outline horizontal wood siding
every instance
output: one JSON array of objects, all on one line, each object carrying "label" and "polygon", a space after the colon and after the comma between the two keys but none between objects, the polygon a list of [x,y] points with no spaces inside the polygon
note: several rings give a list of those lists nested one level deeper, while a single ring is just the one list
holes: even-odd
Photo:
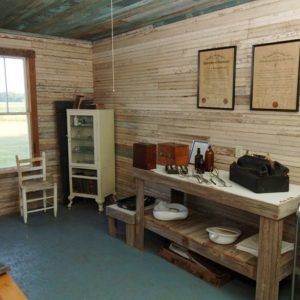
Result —
[{"label": "horizontal wood siding", "polygon": [[[9,33],[0,32],[0,47],[34,50],[36,55],[36,72],[37,94],[38,116],[38,124],[40,143],[40,150],[46,152],[49,177],[53,175],[59,181],[59,157],[56,128],[54,101],[65,100],[72,100],[75,92],[93,98],[93,78],[92,55],[92,45],[86,42],[58,39],[50,39],[34,37],[29,35],[20,35]],[[18,210],[18,194],[16,173],[11,173],[10,175],[0,174],[0,215]]]},{"label": "horizontal wood siding", "polygon": [[[115,85],[115,93],[112,89],[112,70],[111,43],[110,39],[94,43],[93,51],[94,83],[95,99],[107,106],[115,109],[117,168],[117,191],[119,197],[134,193],[134,183],[132,175],[132,143],[144,141],[153,143],[166,142],[191,143],[193,139],[207,139],[215,151],[216,164],[217,168],[226,169],[234,161],[235,147],[240,146],[256,153],[271,153],[272,158],[290,167],[290,182],[300,184],[300,113],[291,112],[250,111],[251,62],[252,45],[300,38],[300,1],[261,0],[226,9],[158,28],[146,28],[145,29],[114,37]],[[235,111],[197,109],[197,58],[198,50],[237,45],[237,54],[235,98]],[[245,216],[248,223],[259,224],[250,215]],[[160,188],[149,187],[148,191],[158,193]],[[167,192],[163,191],[162,196],[166,198]],[[216,207],[220,213],[222,208]],[[232,215],[239,215],[237,211]]]}]

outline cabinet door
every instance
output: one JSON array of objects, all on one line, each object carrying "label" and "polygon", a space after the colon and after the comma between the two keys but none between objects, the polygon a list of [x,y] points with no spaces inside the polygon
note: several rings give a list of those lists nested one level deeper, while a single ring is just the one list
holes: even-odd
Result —
[{"label": "cabinet door", "polygon": [[71,161],[72,164],[95,165],[95,119],[93,115],[70,115],[70,139]]}]

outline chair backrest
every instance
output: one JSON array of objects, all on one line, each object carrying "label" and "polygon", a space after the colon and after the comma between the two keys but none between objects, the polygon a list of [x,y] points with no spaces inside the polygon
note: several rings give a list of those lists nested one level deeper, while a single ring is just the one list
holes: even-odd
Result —
[{"label": "chair backrest", "polygon": [[29,180],[41,180],[41,178],[44,182],[46,179],[46,159],[45,152],[42,152],[42,156],[40,157],[31,158],[27,159],[19,159],[18,155],[16,155],[16,159],[17,169],[19,179],[19,183],[22,184],[22,182]]}]

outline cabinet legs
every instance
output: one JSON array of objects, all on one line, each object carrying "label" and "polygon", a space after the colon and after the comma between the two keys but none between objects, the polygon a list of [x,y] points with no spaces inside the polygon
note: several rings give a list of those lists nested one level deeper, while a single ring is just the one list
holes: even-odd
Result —
[{"label": "cabinet legs", "polygon": [[103,212],[104,208],[103,207],[103,203],[98,203],[98,210],[100,213]]},{"label": "cabinet legs", "polygon": [[69,202],[68,205],[68,209],[71,209],[73,202],[74,196],[71,196],[71,194],[68,198]]},{"label": "cabinet legs", "polygon": [[95,200],[96,201],[98,205],[98,209],[99,213],[103,212],[104,210],[105,197],[107,196],[111,196],[112,198],[112,200],[115,204],[117,200],[116,193],[117,192],[113,192],[113,193],[106,195],[103,194],[96,197]]},{"label": "cabinet legs", "polygon": [[[105,198],[103,197],[96,197],[96,195],[94,199],[98,205],[98,210],[99,212],[103,212],[104,210],[104,206]],[[70,210],[73,204],[73,200],[75,196],[71,194],[71,195],[68,196],[69,204],[68,202],[68,207]]]}]

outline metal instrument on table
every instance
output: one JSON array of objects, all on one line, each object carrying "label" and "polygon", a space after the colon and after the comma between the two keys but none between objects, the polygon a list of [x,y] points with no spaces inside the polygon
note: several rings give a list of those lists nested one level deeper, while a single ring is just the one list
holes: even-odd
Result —
[{"label": "metal instrument on table", "polygon": [[[176,169],[177,173],[174,172],[173,174],[177,174],[181,177],[189,177],[189,171],[187,166],[177,166],[177,168],[174,164],[173,166],[171,165],[167,165],[166,167],[167,169],[167,166],[171,166],[171,168]],[[168,172],[166,168],[167,174],[168,173],[171,174],[171,172]]]},{"label": "metal instrument on table", "polygon": [[[177,169],[179,177],[191,177],[196,178],[199,184],[205,183],[207,185],[211,185],[212,181],[212,179],[210,180],[206,179],[203,175],[204,174],[195,173],[194,169],[193,171],[192,169],[192,174],[190,176],[189,171],[186,167],[186,171],[185,169],[184,171],[180,168]],[[223,186],[226,186],[226,182],[225,185]],[[215,182],[214,184],[216,184]]]},{"label": "metal instrument on table", "polygon": [[201,185],[202,182],[203,184],[203,177],[201,177],[201,176],[197,174],[192,176],[195,177]]},{"label": "metal instrument on table", "polygon": [[202,180],[205,184],[209,185],[212,183],[201,174],[198,175],[202,178]]},{"label": "metal instrument on table", "polygon": [[197,179],[200,184],[204,183],[208,185],[209,185],[212,183],[204,177],[203,174],[195,174],[194,170],[191,172],[193,173],[192,176],[193,177]]},{"label": "metal instrument on table", "polygon": [[214,168],[213,171],[210,172],[210,178],[211,176],[210,181],[215,185],[217,185],[218,182],[222,187],[230,187],[232,186],[228,184],[220,177],[219,172],[220,171],[216,168]]}]

